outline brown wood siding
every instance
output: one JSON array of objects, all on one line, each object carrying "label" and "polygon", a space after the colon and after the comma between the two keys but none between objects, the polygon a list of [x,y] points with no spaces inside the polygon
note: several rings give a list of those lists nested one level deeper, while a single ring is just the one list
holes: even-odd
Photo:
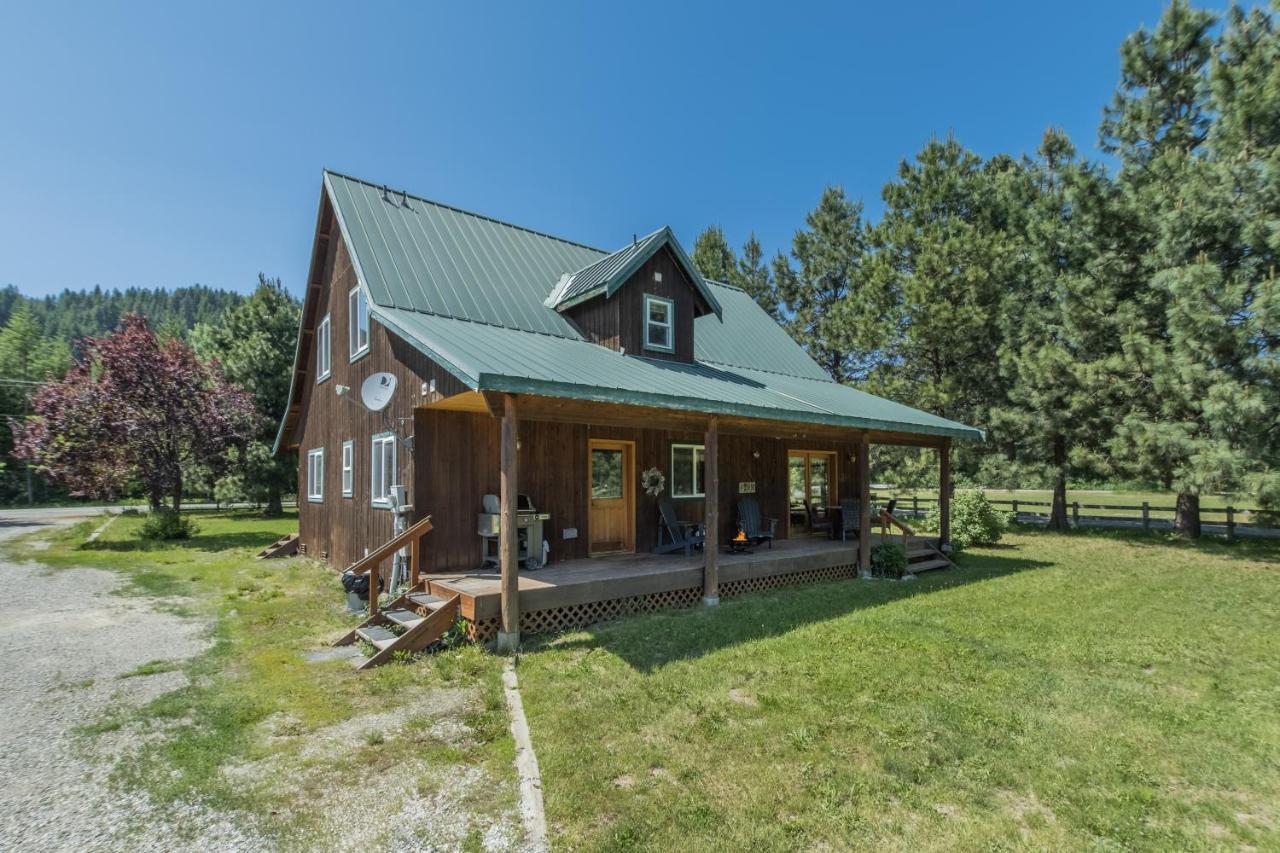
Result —
[{"label": "brown wood siding", "polygon": [[[524,420],[519,429],[519,492],[527,494],[538,509],[552,516],[544,531],[554,562],[588,557],[588,440],[593,438],[635,441],[636,497],[636,550],[647,553],[657,544],[658,499],[644,493],[639,484],[639,473],[656,466],[668,480],[664,498],[670,496],[670,448],[673,443],[703,443],[703,435],[684,432]],[[486,414],[418,410],[415,429],[418,453],[416,492],[426,511],[432,514],[435,528],[426,543],[425,570],[436,572],[471,570],[481,563],[481,542],[474,529],[484,494],[498,494],[499,477],[498,458],[499,420]],[[763,516],[777,518],[779,539],[787,535],[787,454],[792,449],[836,451],[838,494],[856,495],[851,458],[857,442],[804,441],[740,435],[722,435],[720,440],[721,502],[721,537],[728,537],[736,527],[738,483],[754,481]],[[704,506],[702,498],[673,499],[679,518],[702,521]],[[565,528],[578,528],[577,539],[563,539]]]},{"label": "brown wood siding", "polygon": [[[372,436],[389,430],[388,423],[403,437],[413,433],[415,407],[427,401],[421,394],[423,383],[435,379],[438,393],[448,395],[465,390],[459,381],[375,321],[370,322],[370,350],[351,363],[348,340],[348,295],[357,280],[343,239],[332,239],[329,244],[315,310],[308,313],[309,322],[317,324],[328,312],[331,326],[331,376],[317,384],[314,335],[306,346],[300,416],[295,437],[299,461],[299,537],[309,556],[323,557],[333,568],[345,567],[392,536],[392,513],[371,505],[370,461]],[[382,371],[393,373],[399,382],[396,391],[384,417],[366,411],[359,401],[360,384],[371,374]],[[320,447],[325,451],[324,502],[314,503],[307,499],[307,452]],[[354,441],[353,496],[341,496],[341,446],[346,439]],[[402,444],[397,449],[397,483],[413,484],[414,454]],[[417,514],[431,511],[419,505],[415,488],[409,492]],[[351,388],[347,400],[338,396],[334,389],[341,384]]]},{"label": "brown wood siding", "polygon": [[[647,261],[611,298],[597,297],[569,310],[569,316],[587,339],[614,350],[624,349],[627,354],[689,362],[694,359],[694,321],[696,309],[705,310],[691,282],[668,249],[664,248]],[[644,294],[670,299],[674,302],[674,353],[651,350],[644,348]],[[661,273],[662,282],[655,281],[655,273]]]}]

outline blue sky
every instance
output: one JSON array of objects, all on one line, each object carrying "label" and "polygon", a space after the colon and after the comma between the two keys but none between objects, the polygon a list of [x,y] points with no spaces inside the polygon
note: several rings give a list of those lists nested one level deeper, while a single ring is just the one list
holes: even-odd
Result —
[{"label": "blue sky", "polygon": [[246,290],[266,271],[300,294],[313,234],[323,166],[590,244],[612,248],[667,223],[689,247],[705,224],[720,223],[736,247],[755,229],[769,254],[785,247],[826,184],[839,184],[876,214],[882,185],[932,135],[953,134],[981,154],[1031,151],[1048,125],[1063,126],[1083,150],[1094,153],[1099,115],[1118,78],[1118,44],[1139,25],[1157,22],[1163,3],[1153,0],[1064,4],[1026,2],[779,4],[645,3],[629,14],[613,3],[302,4],[261,9],[258,4],[9,4],[0,10],[0,264],[0,281],[36,295],[80,287],[177,286],[195,283]]}]

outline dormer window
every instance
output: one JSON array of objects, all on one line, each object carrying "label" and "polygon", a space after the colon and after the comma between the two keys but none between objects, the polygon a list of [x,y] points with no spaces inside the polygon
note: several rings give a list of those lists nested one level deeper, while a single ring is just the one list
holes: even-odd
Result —
[{"label": "dormer window", "polygon": [[644,298],[645,316],[645,325],[644,340],[646,349],[668,352],[674,351],[674,304],[672,300],[646,294]]}]

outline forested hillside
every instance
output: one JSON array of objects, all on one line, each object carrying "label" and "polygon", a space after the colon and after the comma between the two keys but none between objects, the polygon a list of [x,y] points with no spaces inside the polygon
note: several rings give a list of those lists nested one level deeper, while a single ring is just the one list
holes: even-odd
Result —
[{"label": "forested hillside", "polygon": [[237,292],[196,285],[172,289],[132,287],[124,290],[104,290],[98,286],[90,290],[65,290],[59,294],[40,298],[23,296],[17,287],[11,285],[0,291],[0,326],[5,325],[20,305],[29,305],[31,317],[42,335],[70,343],[85,337],[105,334],[115,328],[124,313],[138,313],[146,317],[153,328],[184,336],[199,323],[216,323],[227,310],[239,304],[245,298]]}]

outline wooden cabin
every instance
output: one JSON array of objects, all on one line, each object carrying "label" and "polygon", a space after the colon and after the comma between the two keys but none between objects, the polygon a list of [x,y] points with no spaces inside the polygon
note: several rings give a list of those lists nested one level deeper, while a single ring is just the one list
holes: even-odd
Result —
[{"label": "wooden cabin", "polygon": [[[358,563],[393,537],[392,485],[404,486],[412,520],[430,516],[431,531],[413,552],[413,578],[431,593],[458,595],[474,636],[514,644],[521,631],[562,628],[632,610],[718,600],[719,595],[800,580],[854,576],[868,565],[873,522],[867,468],[871,443],[936,447],[944,484],[949,484],[948,453],[951,441],[982,438],[978,430],[835,383],[743,290],[702,277],[668,227],[611,250],[597,249],[332,172],[325,172],[290,397],[276,446],[299,451],[299,534],[302,551],[339,569]],[[516,534],[521,500],[541,516],[548,563],[533,572],[520,566]],[[753,499],[763,519],[776,519],[774,542],[720,554],[739,533],[742,499]],[[663,501],[688,530],[705,530],[705,546],[656,556]],[[476,528],[486,495],[497,495],[501,520],[497,564],[485,567],[486,543]],[[396,376],[396,389],[386,409],[373,413],[360,402],[359,389],[367,378],[382,371]],[[841,498],[860,498],[857,525],[839,519]],[[533,543],[528,555],[541,562],[543,543]]]}]

